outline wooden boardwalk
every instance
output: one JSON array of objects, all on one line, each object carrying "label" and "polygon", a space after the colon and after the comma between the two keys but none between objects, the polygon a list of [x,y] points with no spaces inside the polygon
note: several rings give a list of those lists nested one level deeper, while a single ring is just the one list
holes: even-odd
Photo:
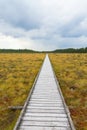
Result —
[{"label": "wooden boardwalk", "polygon": [[63,97],[59,86],[52,68],[48,55],[47,54],[43,64],[42,68],[36,81],[31,92],[31,93],[28,98],[23,109],[14,129],[15,130],[75,130],[73,123],[71,119],[70,114],[68,110]]}]

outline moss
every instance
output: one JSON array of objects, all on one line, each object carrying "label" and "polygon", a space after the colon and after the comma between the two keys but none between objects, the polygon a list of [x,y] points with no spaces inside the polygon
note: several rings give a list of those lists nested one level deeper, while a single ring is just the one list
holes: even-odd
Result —
[{"label": "moss", "polygon": [[[12,130],[14,126],[16,121],[19,114],[19,112],[15,112],[15,111],[12,112],[7,109],[9,105],[10,106],[19,106],[24,105],[24,103],[29,93],[36,76],[40,68],[42,63],[45,56],[45,54],[17,54],[13,53],[11,54],[0,54],[0,99],[1,97],[0,104],[0,130]],[[3,109],[3,114],[2,112]],[[4,124],[5,121],[5,126]]]}]

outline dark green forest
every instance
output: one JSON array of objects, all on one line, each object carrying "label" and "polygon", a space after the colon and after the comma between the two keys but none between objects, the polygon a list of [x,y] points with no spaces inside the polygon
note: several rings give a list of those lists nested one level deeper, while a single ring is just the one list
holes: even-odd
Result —
[{"label": "dark green forest", "polygon": [[55,53],[87,53],[87,46],[86,48],[81,48],[77,49],[71,48],[63,49],[59,49],[52,51]]},{"label": "dark green forest", "polygon": [[72,48],[62,49],[58,49],[51,51],[38,51],[26,49],[16,49],[18,50],[12,49],[0,49],[0,53],[87,53],[87,47],[85,48],[77,48],[79,49]]},{"label": "dark green forest", "polygon": [[22,49],[0,49],[0,53],[35,53],[38,52],[34,50]]}]

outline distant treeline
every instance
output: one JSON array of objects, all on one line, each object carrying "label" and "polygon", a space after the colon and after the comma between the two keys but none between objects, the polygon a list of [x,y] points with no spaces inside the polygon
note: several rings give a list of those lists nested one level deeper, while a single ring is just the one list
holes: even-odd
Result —
[{"label": "distant treeline", "polygon": [[31,50],[25,49],[17,49],[19,50],[11,49],[0,49],[0,53],[37,53],[38,51]]},{"label": "distant treeline", "polygon": [[77,49],[71,48],[63,49],[59,49],[52,51],[43,51],[41,52],[33,50],[25,49],[20,49],[16,50],[12,49],[0,49],[0,53],[87,53],[87,47],[85,48],[81,48]]},{"label": "distant treeline", "polygon": [[52,52],[57,53],[87,53],[87,46],[86,48],[83,48],[75,49],[74,48],[62,49],[55,50]]}]

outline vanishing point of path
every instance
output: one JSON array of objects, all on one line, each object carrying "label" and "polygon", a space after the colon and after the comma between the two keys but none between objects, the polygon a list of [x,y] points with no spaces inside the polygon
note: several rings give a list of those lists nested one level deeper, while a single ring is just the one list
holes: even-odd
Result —
[{"label": "vanishing point of path", "polygon": [[26,102],[24,107],[19,118],[18,122],[17,122],[15,127],[14,130],[75,130],[75,129],[68,110],[65,103],[59,86],[57,82],[51,65],[48,55],[46,55],[46,57],[44,61],[43,65],[36,82],[35,83],[33,91],[29,97],[29,98]]}]

